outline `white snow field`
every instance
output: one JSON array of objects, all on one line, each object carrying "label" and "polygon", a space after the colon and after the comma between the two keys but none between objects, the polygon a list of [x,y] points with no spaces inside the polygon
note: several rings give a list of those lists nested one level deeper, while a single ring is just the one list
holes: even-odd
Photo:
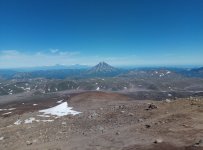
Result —
[{"label": "white snow field", "polygon": [[82,113],[77,111],[72,110],[72,107],[68,107],[68,103],[66,102],[64,102],[60,104],[51,108],[46,109],[38,111],[44,113],[46,116],[47,114],[54,115],[60,117],[67,115],[76,115]]}]

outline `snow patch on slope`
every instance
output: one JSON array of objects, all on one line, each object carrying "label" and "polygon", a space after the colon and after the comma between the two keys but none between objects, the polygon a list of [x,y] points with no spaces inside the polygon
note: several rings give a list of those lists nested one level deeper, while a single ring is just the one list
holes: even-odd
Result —
[{"label": "snow patch on slope", "polygon": [[51,108],[46,109],[38,111],[41,112],[47,115],[48,114],[54,115],[59,117],[67,115],[76,115],[82,113],[80,112],[79,112],[72,110],[72,107],[68,107],[68,103],[66,102],[64,102],[60,104]]},{"label": "snow patch on slope", "polygon": [[22,121],[18,119],[14,124],[16,125],[20,125],[22,122]]},{"label": "snow patch on slope", "polygon": [[36,120],[35,118],[31,117],[30,118],[25,120],[24,123],[26,124],[31,123]]}]

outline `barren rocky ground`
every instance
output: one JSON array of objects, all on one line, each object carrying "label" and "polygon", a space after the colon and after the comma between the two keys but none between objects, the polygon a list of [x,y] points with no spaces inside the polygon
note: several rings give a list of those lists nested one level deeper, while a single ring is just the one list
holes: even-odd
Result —
[{"label": "barren rocky ground", "polygon": [[[203,98],[200,97],[161,101],[143,100],[134,100],[132,96],[124,95],[116,93],[96,92],[83,92],[72,94],[65,93],[59,97],[46,98],[48,100],[38,101],[34,101],[18,102],[0,106],[0,149],[5,150],[90,150],[163,150],[203,150]],[[69,106],[74,107],[72,109],[83,113],[74,116],[70,115],[59,117],[54,116],[46,117],[38,116],[42,114],[38,110],[56,106],[59,100],[67,101]],[[25,123],[26,119],[35,118],[35,120],[31,123]]]}]

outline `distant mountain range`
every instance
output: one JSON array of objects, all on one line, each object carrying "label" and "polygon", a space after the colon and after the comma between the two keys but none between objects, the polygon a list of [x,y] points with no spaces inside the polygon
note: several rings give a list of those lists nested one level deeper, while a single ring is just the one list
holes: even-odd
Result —
[{"label": "distant mountain range", "polygon": [[181,76],[190,77],[203,77],[203,68],[193,69],[187,70],[189,69],[175,68],[150,68],[128,69],[124,69],[116,68],[110,65],[105,62],[100,62],[100,63],[93,67],[86,66],[84,65],[80,65],[78,64],[69,66],[59,65],[52,66],[36,67],[31,68],[7,69],[0,69],[0,79],[19,79],[40,78],[55,79],[76,78],[74,79],[81,78],[104,77],[120,77],[141,78],[167,78],[180,78]]},{"label": "distant mountain range", "polygon": [[121,70],[113,67],[104,62],[100,62],[100,63],[93,67],[92,68],[88,66],[83,65],[79,65],[65,66],[61,65],[51,66],[39,67],[27,68],[23,68],[7,70],[4,69],[0,70],[0,77],[6,79],[12,79],[10,78],[19,79],[38,78],[46,78],[51,79],[51,78],[55,79],[74,78],[80,78],[99,77],[104,77],[102,76],[109,77],[116,76],[122,72]]},{"label": "distant mountain range", "polygon": [[71,65],[63,65],[57,64],[53,66],[45,66],[31,67],[19,68],[9,69],[12,70],[20,72],[28,72],[32,71],[47,70],[54,70],[69,69],[86,69],[90,68],[90,66],[77,64]]},{"label": "distant mountain range", "polygon": [[[35,95],[61,91],[68,90],[92,90],[123,91],[127,91],[131,92],[140,91],[157,91],[162,92],[162,96],[166,98],[173,96],[181,96],[173,92],[178,91],[189,91],[189,93],[192,91],[203,91],[203,68],[194,69],[172,68],[146,68],[126,69],[116,68],[104,62],[100,62],[100,63],[93,67],[83,68],[63,69],[62,66],[56,68],[58,69],[38,70],[31,71],[5,70],[0,70],[0,95],[11,95],[19,93],[27,92],[31,92]],[[159,92],[156,99],[160,99]],[[144,99],[146,99],[145,94]]]}]

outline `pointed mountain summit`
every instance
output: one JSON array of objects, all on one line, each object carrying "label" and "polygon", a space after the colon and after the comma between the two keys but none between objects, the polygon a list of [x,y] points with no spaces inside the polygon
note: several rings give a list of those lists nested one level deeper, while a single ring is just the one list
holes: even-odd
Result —
[{"label": "pointed mountain summit", "polygon": [[100,62],[100,63],[93,67],[89,70],[89,73],[97,73],[95,74],[100,73],[109,73],[113,72],[118,71],[118,69],[111,66],[105,62]]}]

